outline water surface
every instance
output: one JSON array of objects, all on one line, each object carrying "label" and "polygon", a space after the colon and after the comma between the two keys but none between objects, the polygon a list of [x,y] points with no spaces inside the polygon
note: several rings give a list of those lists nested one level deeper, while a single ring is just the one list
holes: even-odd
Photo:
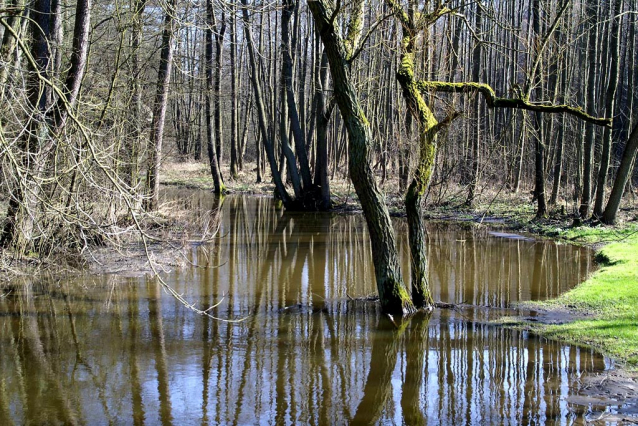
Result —
[{"label": "water surface", "polygon": [[[219,303],[210,313],[221,318],[245,320],[236,324],[195,315],[163,291],[156,279],[109,276],[89,276],[53,281],[39,278],[0,289],[0,424],[412,424],[581,424],[597,408],[569,404],[565,398],[579,393],[581,377],[613,367],[611,362],[592,351],[538,339],[526,333],[490,326],[485,320],[506,314],[513,302],[551,298],[582,281],[593,267],[591,253],[583,248],[503,234],[493,234],[483,228],[437,224],[428,227],[429,276],[436,300],[476,306],[459,310],[440,310],[397,323],[380,314],[376,303],[360,300],[376,292],[368,238],[361,216],[287,213],[275,208],[271,198],[229,196],[222,206],[220,237],[189,251],[191,266],[165,274],[164,279],[189,301],[204,307]],[[215,208],[210,193],[194,192],[179,199],[184,207]],[[405,222],[395,221],[405,271],[408,253]]]}]

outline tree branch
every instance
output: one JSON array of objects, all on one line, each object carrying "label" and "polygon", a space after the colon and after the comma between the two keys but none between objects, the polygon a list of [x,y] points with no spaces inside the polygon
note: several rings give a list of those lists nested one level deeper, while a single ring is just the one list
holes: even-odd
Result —
[{"label": "tree branch", "polygon": [[522,98],[503,98],[497,97],[495,91],[488,84],[467,82],[459,83],[455,83],[432,81],[422,81],[418,83],[419,89],[423,92],[430,92],[434,91],[450,93],[471,93],[478,92],[482,94],[489,108],[511,108],[550,113],[567,113],[587,122],[597,125],[611,128],[613,119],[596,117],[588,114],[579,107],[575,107],[567,105],[557,105],[530,101]]}]

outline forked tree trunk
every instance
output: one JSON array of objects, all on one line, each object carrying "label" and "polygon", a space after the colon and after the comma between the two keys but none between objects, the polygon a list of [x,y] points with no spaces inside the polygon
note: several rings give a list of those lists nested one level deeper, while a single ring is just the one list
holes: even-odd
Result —
[{"label": "forked tree trunk", "polygon": [[282,26],[281,26],[283,58],[282,65],[282,76],[285,89],[286,100],[288,111],[288,115],[294,140],[296,153],[298,157],[300,169],[300,173],[303,184],[303,189],[309,192],[312,188],[312,180],[306,148],[305,136],[303,130],[302,132],[293,85],[293,69],[292,46],[290,39],[290,19],[295,8],[295,0],[284,0],[284,6],[282,10]]},{"label": "forked tree trunk", "polygon": [[437,136],[439,124],[431,110],[424,100],[414,76],[415,69],[416,39],[422,30],[415,27],[414,20],[393,0],[386,0],[403,26],[402,47],[397,79],[400,84],[409,114],[416,118],[419,136],[419,160],[405,197],[405,205],[407,217],[411,258],[411,281],[412,301],[417,308],[431,308],[433,304],[432,296],[427,277],[427,257],[425,251],[425,227],[421,210],[424,197],[434,171],[437,148]]}]

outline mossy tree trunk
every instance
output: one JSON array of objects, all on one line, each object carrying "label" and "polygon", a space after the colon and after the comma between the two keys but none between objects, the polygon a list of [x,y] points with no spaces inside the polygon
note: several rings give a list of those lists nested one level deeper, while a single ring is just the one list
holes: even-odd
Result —
[{"label": "mossy tree trunk", "polygon": [[[334,95],[347,131],[349,140],[349,168],[350,176],[362,206],[370,236],[378,292],[383,312],[391,314],[408,314],[414,312],[415,308],[402,281],[397,253],[395,238],[389,214],[371,168],[370,161],[373,140],[370,125],[363,113],[351,75],[350,62],[356,49],[353,43],[354,38],[349,35],[347,44],[342,38],[335,25],[335,12],[332,4],[325,0],[316,0],[308,3],[323,43],[330,67],[334,86]],[[357,27],[358,23],[352,22],[349,28]]]},{"label": "mossy tree trunk", "polygon": [[[413,13],[406,13],[400,5],[393,0],[386,0],[391,9],[403,27],[403,37],[401,43],[401,54],[399,67],[397,71],[397,79],[402,89],[403,96],[410,114],[416,119],[419,133],[419,159],[405,197],[405,205],[408,224],[409,242],[411,257],[411,283],[412,301],[417,308],[431,308],[433,304],[432,296],[427,277],[427,257],[425,251],[425,229],[421,207],[434,170],[437,148],[437,134],[440,127],[439,123],[422,96],[419,85],[414,76],[416,45],[416,41],[420,34],[443,14],[447,13],[447,9],[442,8],[438,9],[433,13],[431,18],[417,23]],[[416,9],[415,5],[411,3],[410,11]]]}]

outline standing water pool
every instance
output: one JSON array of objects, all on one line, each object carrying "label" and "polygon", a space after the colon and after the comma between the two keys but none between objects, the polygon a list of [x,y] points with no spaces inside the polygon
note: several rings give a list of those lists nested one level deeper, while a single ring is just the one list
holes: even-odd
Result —
[{"label": "standing water pool", "polygon": [[[489,324],[489,320],[513,313],[513,303],[555,297],[585,279],[594,266],[589,249],[458,225],[430,224],[428,230],[429,277],[435,300],[464,305],[459,309],[438,310],[398,322],[380,314],[377,303],[365,299],[376,292],[368,237],[362,216],[321,213],[290,213],[277,209],[270,198],[230,196],[223,201],[218,238],[190,249],[187,255],[192,265],[161,275],[185,299],[202,307],[219,304],[209,312],[221,320],[196,315],[164,291],[156,278],[95,275],[53,280],[38,278],[0,288],[0,424],[208,424],[215,425],[278,424],[580,424],[596,414],[596,407],[569,402],[581,391],[583,377],[614,367],[610,361],[590,350],[549,341]],[[408,270],[407,225],[399,219],[395,221],[404,273]],[[186,205],[213,206],[211,194],[193,191],[179,201]]]}]

